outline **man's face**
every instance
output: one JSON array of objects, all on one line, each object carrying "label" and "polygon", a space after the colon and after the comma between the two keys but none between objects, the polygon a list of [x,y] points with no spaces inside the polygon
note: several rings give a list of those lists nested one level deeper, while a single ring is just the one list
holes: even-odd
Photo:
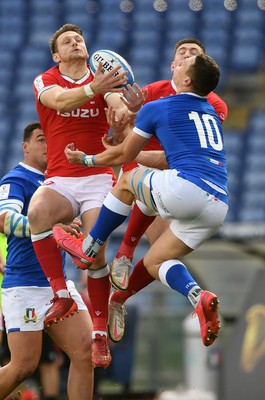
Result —
[{"label": "man's face", "polygon": [[173,73],[175,69],[179,64],[182,61],[193,56],[200,55],[198,54],[203,54],[203,51],[201,47],[196,44],[192,43],[186,43],[182,45],[177,49],[173,62],[171,64],[171,70]]},{"label": "man's face", "polygon": [[57,42],[57,52],[54,54],[60,59],[55,62],[68,62],[72,60],[79,60],[77,59],[87,60],[88,56],[88,53],[85,42],[83,37],[77,33],[73,31],[68,31],[63,33],[58,37]]},{"label": "man's face", "polygon": [[187,73],[191,65],[195,64],[196,55],[190,57],[182,59],[178,63],[175,67],[173,73],[173,80],[176,86],[176,87],[180,89],[185,82],[187,82],[186,83],[188,87],[188,82],[190,82],[190,78]]},{"label": "man's face", "polygon": [[45,136],[42,130],[43,129],[36,128],[32,133],[32,135],[29,141],[30,142],[23,142],[22,147],[23,145],[24,155],[25,161],[30,162],[30,164],[35,166],[36,168],[41,170],[45,170],[47,166],[47,146]]}]

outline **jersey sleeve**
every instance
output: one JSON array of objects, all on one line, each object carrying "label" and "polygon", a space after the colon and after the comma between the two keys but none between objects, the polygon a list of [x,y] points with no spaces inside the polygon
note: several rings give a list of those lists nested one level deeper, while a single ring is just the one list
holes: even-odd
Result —
[{"label": "jersey sleeve", "polygon": [[148,139],[152,137],[153,134],[155,134],[155,127],[157,123],[157,109],[154,104],[158,102],[152,102],[144,105],[140,111],[138,113],[134,129],[133,128],[134,132]]},{"label": "jersey sleeve", "polygon": [[6,210],[11,210],[16,212],[21,213],[24,206],[24,200],[25,202],[24,193],[24,182],[17,179],[13,179],[10,177],[6,180],[2,180],[0,188],[0,209],[2,212]]},{"label": "jersey sleeve", "polygon": [[52,74],[46,72],[37,76],[34,80],[33,85],[35,94],[39,101],[42,93],[46,90],[59,85],[60,84],[56,81],[56,77]]},{"label": "jersey sleeve", "polygon": [[216,93],[212,92],[207,96],[208,101],[214,108],[219,118],[222,123],[227,119],[228,113],[228,108],[226,104]]}]

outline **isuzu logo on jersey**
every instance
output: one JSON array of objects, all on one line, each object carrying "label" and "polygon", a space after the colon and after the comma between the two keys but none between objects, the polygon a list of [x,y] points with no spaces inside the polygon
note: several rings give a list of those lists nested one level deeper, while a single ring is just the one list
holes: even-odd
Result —
[{"label": "isuzu logo on jersey", "polygon": [[98,117],[99,115],[99,109],[97,108],[95,109],[77,109],[70,112],[65,112],[61,113],[58,111],[57,110],[57,115],[59,115],[63,117],[76,117],[87,118],[91,118]]}]

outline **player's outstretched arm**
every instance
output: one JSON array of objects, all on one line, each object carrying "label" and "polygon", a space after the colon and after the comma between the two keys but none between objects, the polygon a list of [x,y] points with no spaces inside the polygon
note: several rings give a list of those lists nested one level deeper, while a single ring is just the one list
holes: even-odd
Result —
[{"label": "player's outstretched arm", "polygon": [[100,71],[100,64],[92,82],[83,86],[77,88],[67,89],[67,90],[59,86],[54,86],[42,92],[40,99],[41,103],[46,107],[53,109],[59,112],[69,112],[81,106],[88,101],[89,98],[93,98],[97,94],[103,94],[109,92],[123,92],[123,89],[116,87],[122,83],[125,84],[127,80],[126,72],[113,77],[113,74],[121,67],[117,67],[108,73],[104,74]]},{"label": "player's outstretched arm", "polygon": [[163,150],[150,150],[148,151],[141,151],[136,158],[135,161],[140,164],[149,167],[158,169],[163,170],[168,168],[168,164],[166,160],[165,154]]}]

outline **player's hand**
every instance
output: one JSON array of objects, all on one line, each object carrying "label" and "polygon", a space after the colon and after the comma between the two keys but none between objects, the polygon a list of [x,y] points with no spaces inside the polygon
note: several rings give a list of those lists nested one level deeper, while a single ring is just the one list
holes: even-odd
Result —
[{"label": "player's hand", "polygon": [[85,153],[76,149],[75,148],[73,143],[69,143],[65,148],[64,152],[66,156],[66,157],[70,163],[79,164],[77,165],[82,165],[82,158],[85,154]]},{"label": "player's hand", "polygon": [[97,94],[103,94],[109,92],[122,92],[124,88],[118,87],[118,86],[126,84],[128,80],[127,73],[125,70],[123,73],[115,74],[121,67],[122,66],[118,66],[114,68],[111,72],[105,73],[102,72],[103,66],[101,62],[99,62],[99,64],[95,74],[94,79],[91,83],[90,86],[94,93]]},{"label": "player's hand", "polygon": [[147,91],[142,91],[140,87],[139,87],[135,82],[133,86],[129,85],[125,86],[127,87],[123,89],[123,96],[121,97],[121,101],[126,105],[130,113],[136,114],[141,108],[145,100],[147,95]]},{"label": "player's hand", "polygon": [[129,116],[124,113],[120,114],[120,117],[118,118],[114,109],[111,105],[109,108],[105,108],[106,118],[109,125],[115,134],[115,137],[122,137],[122,140],[118,142],[120,142],[124,139],[126,135],[124,133],[126,132],[124,132],[130,121]]},{"label": "player's hand", "polygon": [[81,230],[82,224],[81,220],[78,218],[74,218],[74,219],[69,225],[70,229],[77,233],[77,237],[80,237],[80,235],[82,236]]},{"label": "player's hand", "polygon": [[108,148],[116,145],[116,143],[114,143],[114,139],[113,136],[108,136],[110,135],[106,134],[102,137],[102,143],[105,149],[109,149]]},{"label": "player's hand", "polygon": [[80,231],[81,225],[82,227],[82,222],[77,218],[76,217],[73,221],[68,224],[58,223],[59,224],[55,224],[59,226],[63,229],[68,233],[78,238],[82,238],[83,236],[83,235]]}]

